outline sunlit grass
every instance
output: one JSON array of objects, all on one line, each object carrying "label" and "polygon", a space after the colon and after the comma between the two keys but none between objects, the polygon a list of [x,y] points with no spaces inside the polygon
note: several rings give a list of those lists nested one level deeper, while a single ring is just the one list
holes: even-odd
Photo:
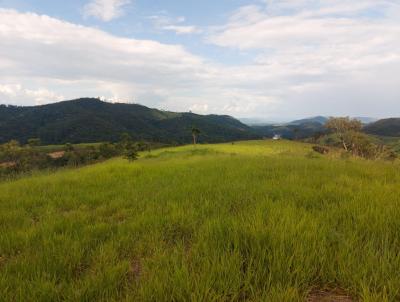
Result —
[{"label": "sunlit grass", "polygon": [[144,152],[139,161],[130,163],[122,159],[116,159],[97,165],[31,177],[0,184],[0,300],[13,301],[303,301],[312,288],[340,287],[362,301],[400,301],[400,164],[351,159],[347,160],[310,154],[311,146],[292,142],[255,141],[230,144],[188,146]]}]

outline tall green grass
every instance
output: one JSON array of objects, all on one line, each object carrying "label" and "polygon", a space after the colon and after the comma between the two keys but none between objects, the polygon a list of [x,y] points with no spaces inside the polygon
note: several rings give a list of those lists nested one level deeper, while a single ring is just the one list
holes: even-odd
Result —
[{"label": "tall green grass", "polygon": [[264,141],[174,148],[145,153],[139,161],[132,163],[119,159],[84,168],[0,183],[0,300],[9,301],[304,301],[309,290],[340,287],[357,299],[364,301],[400,301],[400,164],[320,156],[310,153],[311,147],[306,144]]}]

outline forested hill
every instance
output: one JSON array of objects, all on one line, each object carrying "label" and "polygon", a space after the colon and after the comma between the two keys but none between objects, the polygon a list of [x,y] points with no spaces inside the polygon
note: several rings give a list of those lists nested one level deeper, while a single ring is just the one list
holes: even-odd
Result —
[{"label": "forested hill", "polygon": [[15,138],[23,144],[30,138],[40,138],[43,144],[53,144],[111,141],[117,141],[122,133],[129,133],[135,139],[179,144],[191,142],[191,128],[195,127],[201,130],[199,142],[219,142],[257,138],[258,136],[252,128],[229,116],[209,115],[199,115],[191,113],[178,113],[162,111],[135,104],[109,103],[91,98],[85,98],[39,106],[21,107],[0,105],[0,144]]},{"label": "forested hill", "polygon": [[373,134],[383,136],[396,137],[400,137],[400,118],[390,118],[388,119],[382,119],[368,125],[364,128],[364,131],[370,134]]}]

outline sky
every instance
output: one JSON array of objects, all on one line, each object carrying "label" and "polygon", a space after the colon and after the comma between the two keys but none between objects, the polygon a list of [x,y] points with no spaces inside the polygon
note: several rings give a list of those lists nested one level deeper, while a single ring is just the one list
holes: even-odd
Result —
[{"label": "sky", "polygon": [[400,0],[141,0],[0,0],[0,103],[18,105],[38,105],[83,97],[98,97],[113,102],[131,102],[165,110],[206,114],[226,114],[241,118],[246,117],[279,120],[319,115],[334,116],[369,116],[378,118],[400,116]]}]

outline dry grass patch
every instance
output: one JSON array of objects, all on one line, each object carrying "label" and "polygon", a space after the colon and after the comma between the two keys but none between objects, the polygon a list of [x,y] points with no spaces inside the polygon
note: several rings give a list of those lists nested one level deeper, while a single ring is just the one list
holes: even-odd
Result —
[{"label": "dry grass patch", "polygon": [[11,162],[6,162],[0,163],[0,168],[9,168],[14,167],[16,166],[16,162],[10,161]]},{"label": "dry grass patch", "polygon": [[311,291],[307,298],[306,302],[355,302],[355,300],[344,291],[345,290],[339,289],[328,289],[322,290],[316,289],[312,291]]},{"label": "dry grass patch", "polygon": [[61,158],[65,155],[65,151],[58,151],[56,152],[49,153],[47,154],[50,158],[54,159],[58,159]]}]

